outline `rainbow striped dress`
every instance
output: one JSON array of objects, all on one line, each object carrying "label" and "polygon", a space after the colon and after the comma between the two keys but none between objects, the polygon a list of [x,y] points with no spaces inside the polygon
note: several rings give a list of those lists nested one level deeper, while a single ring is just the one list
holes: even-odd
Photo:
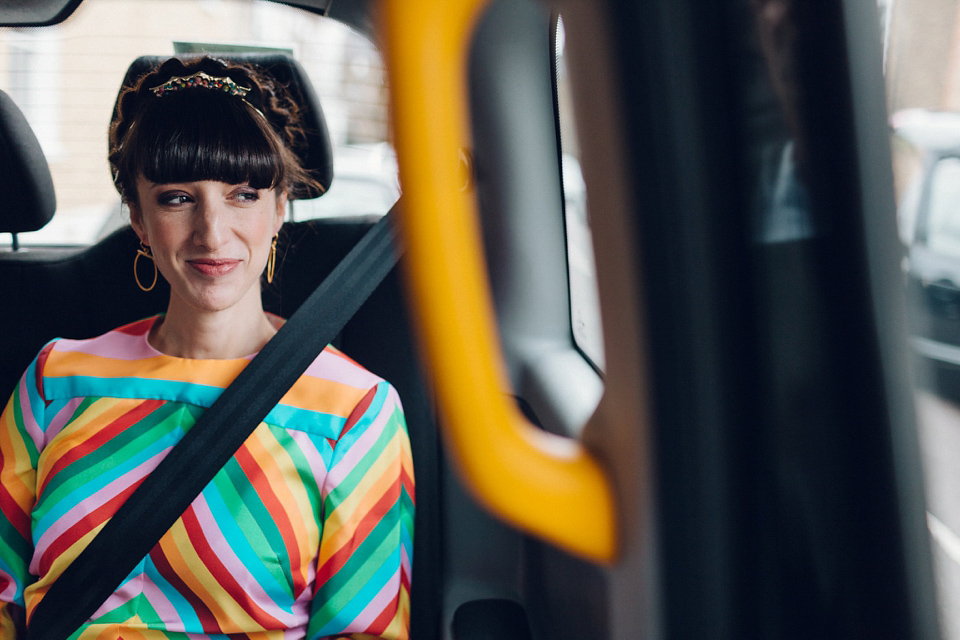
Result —
[{"label": "rainbow striped dress", "polygon": [[[126,640],[210,637],[291,638],[407,638],[414,493],[411,452],[399,398],[392,386],[328,346],[172,528],[73,638]],[[9,602],[26,608],[29,615],[62,571],[250,360],[190,360],[165,355],[150,347],[146,337],[156,318],[149,318],[90,340],[56,340],[47,345],[26,371],[0,419],[0,638],[13,638]]]}]

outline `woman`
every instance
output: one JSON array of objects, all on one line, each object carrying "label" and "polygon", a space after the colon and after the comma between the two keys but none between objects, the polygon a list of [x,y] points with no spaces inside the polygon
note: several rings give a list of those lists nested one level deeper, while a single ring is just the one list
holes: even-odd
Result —
[{"label": "woman", "polygon": [[[190,62],[170,59],[123,94],[110,131],[110,161],[115,181],[142,246],[134,260],[137,283],[151,289],[158,269],[171,286],[167,313],[128,325],[91,340],[55,340],[46,346],[27,370],[0,419],[0,626],[3,638],[14,637],[25,607],[27,620],[49,586],[132,491],[283,323],[262,311],[260,281],[265,269],[270,280],[287,197],[295,187],[314,186],[291,151],[299,136],[297,111],[282,92],[252,69],[204,58]],[[192,634],[239,634],[264,638],[407,637],[413,503],[412,462],[400,401],[392,387],[329,346],[158,544],[74,638],[169,638]]]}]

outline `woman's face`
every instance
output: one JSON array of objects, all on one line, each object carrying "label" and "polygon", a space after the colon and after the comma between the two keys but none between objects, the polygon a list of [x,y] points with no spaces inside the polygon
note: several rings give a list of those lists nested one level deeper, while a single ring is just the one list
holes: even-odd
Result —
[{"label": "woman's face", "polygon": [[137,181],[138,203],[130,206],[132,225],[143,243],[149,246],[160,271],[171,285],[172,303],[181,302],[201,312],[213,312],[236,308],[260,308],[260,277],[264,270],[273,237],[282,225],[287,196],[272,189],[256,189],[244,184],[237,185],[208,180],[179,183],[156,184],[140,176]]}]

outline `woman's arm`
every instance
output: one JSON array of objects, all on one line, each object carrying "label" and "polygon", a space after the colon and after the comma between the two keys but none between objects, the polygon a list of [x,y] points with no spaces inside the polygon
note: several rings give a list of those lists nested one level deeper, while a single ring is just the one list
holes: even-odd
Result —
[{"label": "woman's arm", "polygon": [[323,523],[312,612],[307,634],[308,638],[362,638],[405,639],[409,637],[410,589],[414,503],[414,485],[411,450],[401,405],[395,390],[387,382],[382,382],[368,392],[349,417],[337,442],[323,490]]},{"label": "woman's arm", "polygon": [[42,386],[42,367],[49,349],[49,344],[26,370],[0,416],[0,633],[3,639],[22,637],[25,623],[23,589],[35,579],[28,570],[33,551],[31,524],[31,513],[35,500],[37,463],[42,442],[42,425],[46,406]]}]

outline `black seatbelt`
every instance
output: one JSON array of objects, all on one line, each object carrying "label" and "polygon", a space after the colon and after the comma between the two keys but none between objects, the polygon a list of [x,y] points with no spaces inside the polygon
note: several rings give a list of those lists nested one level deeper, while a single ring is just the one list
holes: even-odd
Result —
[{"label": "black seatbelt", "polygon": [[90,618],[171,527],[326,346],[330,343],[392,268],[399,257],[391,222],[398,205],[373,226],[184,436],[49,589],[33,613],[28,626],[30,640],[64,640]]}]

